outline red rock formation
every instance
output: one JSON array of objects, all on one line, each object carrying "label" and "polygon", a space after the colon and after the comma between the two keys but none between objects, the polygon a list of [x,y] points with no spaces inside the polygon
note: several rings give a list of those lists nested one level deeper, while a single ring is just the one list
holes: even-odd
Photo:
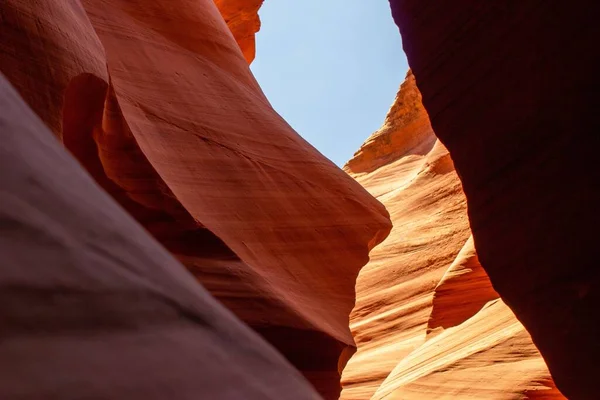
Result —
[{"label": "red rock formation", "polygon": [[344,168],[388,208],[394,226],[389,237],[371,252],[370,261],[362,270],[358,278],[356,306],[351,316],[351,327],[358,349],[343,372],[343,399],[369,399],[389,374],[403,358],[424,343],[434,290],[470,234],[468,222],[465,217],[466,205],[460,184],[447,153],[436,139],[420,101],[420,95],[414,83],[414,79],[410,73],[402,86],[381,130],[372,135]]},{"label": "red rock formation", "polygon": [[359,351],[352,357],[343,373],[343,399],[521,399],[562,399],[554,386],[544,362],[525,330],[506,306],[499,300],[477,258],[467,219],[465,198],[448,152],[435,137],[413,75],[409,72],[381,129],[370,137],[345,168],[389,209],[394,227],[389,237],[371,252],[371,260],[358,276],[356,306],[351,316],[351,326]]},{"label": "red rock formation", "polygon": [[597,227],[600,223],[600,175],[597,152],[600,147],[597,90],[600,86],[598,45],[600,2],[588,1],[576,3],[538,1],[483,2],[470,0],[441,3],[434,7],[419,0],[391,0],[393,13],[402,33],[404,46],[436,133],[450,151],[466,192],[470,220],[478,255],[495,288],[526,328],[546,360],[558,387],[570,399],[597,398],[597,378],[600,374],[600,281],[597,263]]},{"label": "red rock formation", "polygon": [[295,369],[200,287],[178,262],[155,241],[101,189],[68,153],[0,74],[0,171],[0,253],[3,259],[0,268],[1,328],[0,355],[3,367],[0,373],[0,399],[50,399],[73,400],[86,398],[163,400],[168,399],[315,399],[320,398]]},{"label": "red rock formation", "polygon": [[7,0],[0,5],[2,44],[0,55],[0,67],[27,102],[103,188],[188,267],[204,286],[229,308],[282,352],[328,398],[336,398],[339,392],[338,357],[354,345],[348,326],[348,315],[353,306],[356,274],[368,259],[368,251],[386,236],[390,226],[386,210],[355,182],[303,140],[272,109],[249,70],[247,63],[212,0],[158,0],[84,0],[71,2]]},{"label": "red rock formation", "polygon": [[214,1],[243,53],[245,58],[249,64],[254,60],[256,51],[255,34],[259,31],[261,24],[258,12],[264,0],[214,0]]}]

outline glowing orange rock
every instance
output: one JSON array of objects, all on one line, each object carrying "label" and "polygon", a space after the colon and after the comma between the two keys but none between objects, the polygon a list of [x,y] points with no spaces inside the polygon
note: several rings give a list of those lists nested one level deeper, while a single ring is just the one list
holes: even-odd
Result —
[{"label": "glowing orange rock", "polygon": [[251,63],[255,57],[256,49],[255,34],[259,31],[261,24],[258,12],[264,0],[214,0],[221,14],[225,20],[248,63]]},{"label": "glowing orange rock", "polygon": [[357,302],[351,316],[351,326],[358,348],[343,372],[342,399],[510,399],[539,395],[546,399],[562,397],[555,388],[543,360],[523,327],[498,297],[477,259],[466,213],[466,201],[448,152],[437,139],[432,129],[413,75],[409,72],[381,129],[369,138],[344,168],[386,206],[391,216],[393,228],[388,238],[371,252],[371,260],[360,273],[357,283]]}]

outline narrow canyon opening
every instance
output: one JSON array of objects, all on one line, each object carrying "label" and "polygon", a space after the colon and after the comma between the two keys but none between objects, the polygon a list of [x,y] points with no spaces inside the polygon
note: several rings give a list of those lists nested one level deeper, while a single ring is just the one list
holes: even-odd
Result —
[{"label": "narrow canyon opening", "polygon": [[256,35],[256,55],[250,67],[259,84],[276,111],[305,139],[341,168],[348,161],[370,134],[379,128],[408,68],[401,40],[386,1],[365,2],[360,0],[333,0],[325,3],[314,0],[298,2],[279,2],[266,0],[258,12],[262,23]]},{"label": "narrow canyon opening", "polygon": [[2,305],[4,340],[0,342],[0,358],[10,367],[0,372],[0,398],[91,398],[300,400],[591,399],[597,397],[599,288],[596,247],[600,173],[597,161],[598,14],[600,2],[586,2],[587,7],[533,0],[501,3],[472,0],[431,4],[418,0],[347,0],[287,2],[272,0],[5,0],[0,3],[0,230]]},{"label": "narrow canyon opening", "polygon": [[[454,399],[462,389],[480,399],[520,398],[535,399],[563,399],[528,333],[493,288],[477,257],[468,219],[466,198],[448,151],[435,135],[414,76],[401,53],[401,41],[387,2],[366,5],[355,1],[322,5],[309,1],[294,4],[266,1],[258,13],[263,21],[256,36],[256,50],[251,69],[274,107],[307,140],[340,166],[384,205],[390,214],[393,227],[389,236],[370,253],[370,260],[357,276],[355,307],[350,315],[350,326],[358,351],[343,363],[341,399],[352,400],[395,398],[438,398],[443,394]],[[490,384],[486,377],[492,368],[503,377]],[[338,397],[321,391],[326,399]],[[381,111],[387,109],[392,104],[384,119]],[[355,147],[350,154],[347,145]]]}]

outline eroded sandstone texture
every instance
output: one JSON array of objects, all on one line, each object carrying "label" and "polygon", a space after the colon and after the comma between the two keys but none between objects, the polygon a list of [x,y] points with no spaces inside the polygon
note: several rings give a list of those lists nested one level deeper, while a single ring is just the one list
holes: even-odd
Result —
[{"label": "eroded sandstone texture", "polygon": [[2,367],[0,374],[0,399],[19,399],[80,400],[84,398],[158,400],[171,399],[278,400],[282,399],[315,400],[320,398],[296,370],[281,356],[209,295],[175,259],[101,189],[59,143],[4,78],[0,75],[0,238],[0,334],[0,356]]},{"label": "eroded sandstone texture", "polygon": [[469,216],[478,255],[495,288],[526,328],[546,360],[559,389],[570,399],[592,399],[598,397],[598,377],[600,373],[600,280],[598,264],[597,230],[600,223],[600,172],[598,157],[600,124],[597,113],[600,63],[598,48],[600,3],[595,1],[569,2],[522,1],[488,2],[469,0],[432,4],[417,0],[391,0],[393,15],[401,31],[405,50],[436,133],[449,150],[462,181],[469,207]]},{"label": "eroded sandstone texture", "polygon": [[42,1],[7,0],[0,3],[1,28],[0,67],[24,99],[102,187],[196,276],[213,295],[276,347],[327,399],[339,396],[339,371],[354,345],[348,326],[348,316],[354,304],[354,289],[357,272],[368,261],[368,251],[385,237],[390,229],[387,211],[365,190],[298,136],[270,106],[248,68],[248,48],[243,44],[247,29],[235,30],[249,10],[239,10],[226,1],[218,2],[225,15],[231,15],[232,35],[212,0],[118,0]]},{"label": "eroded sandstone texture", "polygon": [[423,105],[413,74],[409,72],[381,129],[372,135],[344,168],[385,205],[389,211],[394,226],[389,237],[371,252],[371,260],[358,275],[356,307],[351,315],[351,326],[358,348],[343,373],[342,400],[376,399],[489,399],[563,399],[554,386],[545,364],[526,331],[494,290],[477,258],[467,216],[466,203],[459,179],[447,150],[436,138]]}]

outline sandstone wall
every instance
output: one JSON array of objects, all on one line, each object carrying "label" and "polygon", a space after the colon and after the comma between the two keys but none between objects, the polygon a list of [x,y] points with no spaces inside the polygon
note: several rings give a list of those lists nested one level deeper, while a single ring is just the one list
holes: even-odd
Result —
[{"label": "sandstone wall", "polygon": [[358,348],[343,373],[342,399],[543,399],[560,399],[543,360],[526,331],[494,290],[477,257],[467,215],[467,203],[449,153],[436,137],[432,128],[413,74],[409,71],[380,130],[373,134],[346,165],[344,169],[385,205],[390,213],[393,225],[390,236],[371,252],[371,260],[361,271],[358,278],[356,306],[351,315],[351,326]]},{"label": "sandstone wall", "polygon": [[526,328],[546,360],[559,389],[570,399],[596,399],[600,349],[600,285],[596,239],[600,215],[597,209],[600,199],[600,171],[597,152],[600,140],[597,112],[600,58],[597,50],[600,3],[593,1],[573,3],[539,1],[485,2],[470,0],[432,4],[416,0],[391,0],[393,14],[401,32],[406,53],[436,133],[449,150],[462,181],[468,204],[468,213],[478,255],[495,288]]}]

